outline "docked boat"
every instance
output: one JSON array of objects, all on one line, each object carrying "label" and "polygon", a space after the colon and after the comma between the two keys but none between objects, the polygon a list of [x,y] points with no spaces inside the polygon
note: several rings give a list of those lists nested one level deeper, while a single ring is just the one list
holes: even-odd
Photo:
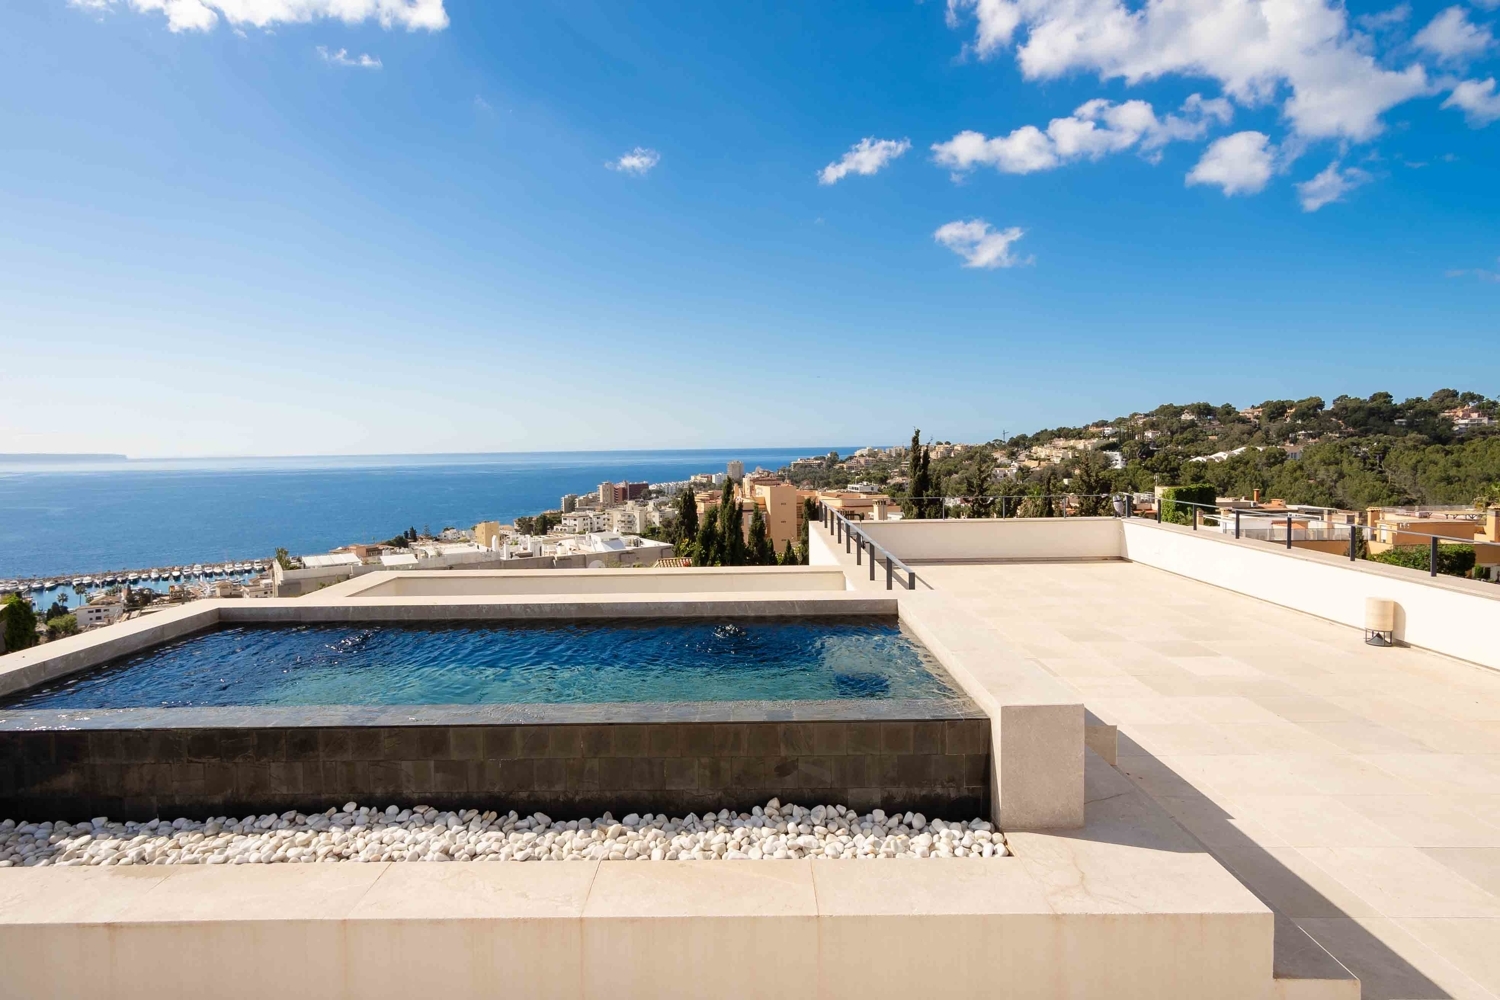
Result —
[{"label": "docked boat", "polygon": [[193,564],[191,571],[194,575],[202,575],[204,568],[201,564]]}]

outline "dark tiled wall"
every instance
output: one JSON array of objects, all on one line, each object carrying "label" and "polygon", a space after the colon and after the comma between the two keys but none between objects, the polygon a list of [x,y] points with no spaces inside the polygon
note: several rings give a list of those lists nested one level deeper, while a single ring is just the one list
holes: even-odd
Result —
[{"label": "dark tiled wall", "polygon": [[0,732],[0,819],[143,818],[321,810],[353,799],[364,804],[539,810],[561,817],[642,811],[677,813],[724,807],[747,809],[774,796],[799,803],[840,802],[858,808],[912,809],[954,819],[989,815],[990,726],[984,718],[931,721],[697,722],[650,724],[559,724],[379,727],[371,726]]}]

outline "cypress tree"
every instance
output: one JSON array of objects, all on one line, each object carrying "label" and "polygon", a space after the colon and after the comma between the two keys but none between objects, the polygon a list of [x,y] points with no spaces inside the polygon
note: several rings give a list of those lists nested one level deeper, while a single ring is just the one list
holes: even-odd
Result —
[{"label": "cypress tree", "polygon": [[721,565],[716,518],[707,516],[702,521],[693,545],[692,554],[693,564],[697,566],[708,566]]},{"label": "cypress tree", "polygon": [[718,541],[720,558],[717,565],[730,566],[741,566],[746,564],[748,555],[739,501],[735,495],[733,483],[726,479],[718,510]]},{"label": "cypress tree", "polygon": [[777,558],[773,543],[769,536],[766,521],[758,506],[752,516],[749,532],[750,536],[749,543],[748,561],[750,565],[769,566],[777,565]]},{"label": "cypress tree", "polygon": [[914,429],[911,444],[908,463],[909,490],[907,503],[903,507],[905,516],[919,519],[932,518],[941,506],[941,500],[931,499],[934,489],[930,468],[930,451],[920,443],[920,429]]},{"label": "cypress tree", "polygon": [[678,516],[674,531],[676,539],[686,548],[694,543],[699,529],[699,522],[695,493],[690,488],[682,490],[678,498]]},{"label": "cypress tree", "polygon": [[36,634],[36,615],[30,601],[18,595],[13,594],[6,597],[0,605],[0,624],[3,624],[3,645],[0,650],[4,652],[14,652],[36,645],[39,640]]},{"label": "cypress tree", "polygon": [[801,562],[790,541],[788,541],[780,557],[779,564],[783,566],[799,565]]}]

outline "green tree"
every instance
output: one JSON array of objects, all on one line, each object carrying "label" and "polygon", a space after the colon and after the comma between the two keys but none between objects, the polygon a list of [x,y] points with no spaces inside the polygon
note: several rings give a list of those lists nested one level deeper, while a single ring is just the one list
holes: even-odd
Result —
[{"label": "green tree", "polygon": [[67,595],[60,593],[55,601],[47,610],[44,616],[44,620],[49,620],[55,618],[64,616],[70,613],[67,602]]},{"label": "green tree", "polygon": [[275,561],[280,565],[283,570],[289,570],[293,568],[290,556],[287,549],[283,547],[278,547],[275,551]]},{"label": "green tree", "polygon": [[514,524],[518,533],[524,535],[532,535],[537,534],[535,527],[535,519],[530,516],[520,516],[515,519]]},{"label": "green tree", "polygon": [[918,519],[928,519],[936,516],[941,510],[942,499],[934,497],[935,485],[932,478],[930,450],[920,442],[920,429],[914,429],[908,459],[908,500],[903,506],[904,517]]},{"label": "green tree", "polygon": [[692,547],[692,563],[697,566],[713,566],[722,565],[719,549],[718,528],[718,519],[714,516],[709,516],[702,519],[697,535]]},{"label": "green tree", "polygon": [[674,528],[675,538],[686,548],[695,541],[699,528],[699,520],[695,493],[690,487],[680,491],[677,500],[677,516]]},{"label": "green tree", "polygon": [[[1473,545],[1458,545],[1440,544],[1438,548],[1437,569],[1440,574],[1463,577],[1471,576],[1475,563],[1475,549]],[[1367,557],[1372,561],[1390,565],[1429,571],[1431,556],[1429,546],[1399,546]]]},{"label": "green tree", "polygon": [[763,566],[777,565],[777,557],[772,540],[770,539],[764,515],[758,505],[752,515],[749,532],[747,560],[750,565]]},{"label": "green tree", "polygon": [[47,636],[49,640],[60,638],[76,634],[80,631],[76,616],[72,614],[66,614],[54,617],[49,617],[46,622]]},{"label": "green tree", "polygon": [[748,554],[744,533],[743,520],[739,501],[735,494],[733,481],[726,479],[718,508],[718,525],[717,532],[719,549],[717,566],[741,566],[747,563]]},{"label": "green tree", "polygon": [[779,560],[779,565],[783,566],[802,565],[802,560],[794,549],[791,542],[787,541]]},{"label": "green tree", "polygon": [[36,630],[37,621],[35,611],[29,600],[17,594],[8,594],[0,603],[0,625],[3,625],[3,651],[8,652],[18,651],[35,645],[38,641]]},{"label": "green tree", "polygon": [[1078,498],[1080,516],[1099,516],[1109,511],[1109,496],[1110,483],[1105,459],[1097,451],[1087,451],[1081,459],[1071,485]]},{"label": "green tree", "polygon": [[968,465],[961,479],[961,489],[968,507],[969,516],[973,518],[988,518],[994,516],[995,499],[991,491],[994,466],[993,454],[987,449],[980,449],[982,454],[974,458]]}]

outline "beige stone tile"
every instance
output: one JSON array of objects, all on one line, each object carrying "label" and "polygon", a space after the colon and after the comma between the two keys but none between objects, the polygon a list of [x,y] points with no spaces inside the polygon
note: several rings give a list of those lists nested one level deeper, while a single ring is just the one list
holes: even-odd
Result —
[{"label": "beige stone tile", "polygon": [[358,996],[390,995],[394,984],[402,984],[403,992],[439,982],[449,995],[482,996],[502,980],[510,994],[520,996],[576,996],[582,991],[582,913],[599,862],[551,864],[394,864],[353,908],[345,939],[349,958],[351,991]]},{"label": "beige stone tile", "polygon": [[986,861],[924,863],[915,859],[893,859],[888,862],[810,864],[819,915],[824,917],[892,915],[898,916],[1014,914],[1018,913],[1051,914],[1051,909],[1043,892],[1027,868],[1012,857]]},{"label": "beige stone tile", "polygon": [[1284,765],[1303,783],[1318,792],[1337,795],[1415,795],[1424,792],[1420,785],[1398,777],[1378,766],[1378,758],[1365,758],[1353,755],[1332,755],[1277,755],[1273,758]]},{"label": "beige stone tile", "polygon": [[130,907],[127,916],[131,921],[282,921],[343,919],[386,871],[390,863],[348,864],[207,866],[162,866],[167,875],[153,891],[138,898]]},{"label": "beige stone tile", "polygon": [[1276,912],[1292,917],[1335,918],[1377,916],[1375,908],[1318,866],[1294,847],[1215,847],[1215,855],[1247,887]]},{"label": "beige stone tile", "polygon": [[767,862],[600,864],[582,921],[582,979],[584,996],[658,996],[664,990],[691,983],[732,983],[747,995],[769,995],[783,991],[787,982],[814,983],[818,968],[817,911],[810,861]]},{"label": "beige stone tile", "polygon": [[1493,1000],[1492,995],[1471,977],[1424,945],[1394,921],[1382,918],[1344,919],[1303,919],[1295,922],[1340,962],[1360,979],[1362,1000]]},{"label": "beige stone tile", "polygon": [[1296,769],[1282,758],[1266,755],[1204,755],[1164,758],[1195,786],[1209,790],[1214,798],[1222,798],[1228,793],[1278,795],[1296,794],[1315,795],[1319,790],[1302,780]]},{"label": "beige stone tile", "polygon": [[1465,794],[1457,797],[1463,808],[1493,826],[1500,826],[1500,794],[1491,795],[1479,794]]},{"label": "beige stone tile", "polygon": [[1500,919],[1407,919],[1399,921],[1400,926],[1433,951],[1490,991],[1500,996]]},{"label": "beige stone tile", "polygon": [[1397,729],[1363,719],[1354,721],[1332,722],[1302,722],[1297,724],[1310,733],[1348,753],[1364,754],[1421,753],[1431,749]]},{"label": "beige stone tile", "polygon": [[1120,755],[1117,769],[1143,791],[1155,798],[1172,797],[1179,798],[1199,796],[1212,789],[1209,782],[1202,779],[1190,763],[1202,760],[1219,758],[1202,758],[1156,757],[1142,752],[1132,755]]},{"label": "beige stone tile", "polygon": [[122,918],[136,901],[152,891],[166,876],[166,866],[31,868],[0,871],[0,925],[40,923],[105,923]]},{"label": "beige stone tile", "polygon": [[1443,753],[1500,755],[1500,727],[1491,731],[1482,723],[1474,723],[1453,719],[1445,719],[1438,721],[1416,721],[1399,723],[1399,727],[1405,734],[1432,749]]},{"label": "beige stone tile", "polygon": [[1204,723],[1190,724],[1135,724],[1120,727],[1133,741],[1156,756],[1174,756],[1220,754],[1252,755],[1256,749],[1226,732],[1224,728]]},{"label": "beige stone tile", "polygon": [[1358,718],[1354,713],[1327,700],[1310,695],[1256,697],[1254,701],[1280,718],[1290,722],[1348,722]]},{"label": "beige stone tile", "polygon": [[1228,797],[1236,810],[1251,818],[1291,847],[1393,847],[1408,846],[1400,836],[1330,797],[1321,795],[1236,795]]},{"label": "beige stone tile", "polygon": [[1156,800],[1167,813],[1190,834],[1209,848],[1261,846],[1286,846],[1283,840],[1251,817],[1236,813],[1232,808],[1216,802],[1205,796],[1196,795],[1185,798],[1166,797]]},{"label": "beige stone tile", "polygon": [[1224,726],[1225,731],[1248,745],[1255,747],[1260,753],[1334,756],[1345,753],[1346,749],[1318,734],[1310,732],[1301,725],[1278,719],[1270,724],[1232,724]]},{"label": "beige stone tile", "polygon": [[1423,849],[1428,856],[1471,881],[1492,895],[1500,899],[1500,847],[1431,847]]},{"label": "beige stone tile", "polygon": [[[1088,699],[1087,706],[1121,727],[1141,724],[1178,724],[1201,725],[1206,721],[1196,714],[1186,702],[1191,700],[1164,698],[1140,684],[1145,696]],[[1139,680],[1131,679],[1139,685]]]},{"label": "beige stone tile", "polygon": [[1500,898],[1492,895],[1433,859],[1420,849],[1403,847],[1304,847],[1302,853],[1375,907],[1385,917],[1500,917]]},{"label": "beige stone tile", "polygon": [[538,919],[580,918],[601,861],[534,864],[494,863],[443,864],[392,864],[354,905],[348,914],[351,920],[509,918]]},{"label": "beige stone tile", "polygon": [[1424,786],[1431,792],[1457,794],[1500,795],[1500,758],[1483,755],[1428,754],[1396,754],[1362,755],[1383,769]]},{"label": "beige stone tile", "polygon": [[1500,848],[1500,828],[1485,822],[1460,805],[1461,799],[1457,797],[1432,795],[1353,795],[1338,797],[1338,801],[1369,819],[1396,833],[1410,846],[1426,848]]},{"label": "beige stone tile", "polygon": [[1187,710],[1200,721],[1216,724],[1282,724],[1286,721],[1253,699],[1234,696],[1190,696],[1174,700],[1176,704]]}]

